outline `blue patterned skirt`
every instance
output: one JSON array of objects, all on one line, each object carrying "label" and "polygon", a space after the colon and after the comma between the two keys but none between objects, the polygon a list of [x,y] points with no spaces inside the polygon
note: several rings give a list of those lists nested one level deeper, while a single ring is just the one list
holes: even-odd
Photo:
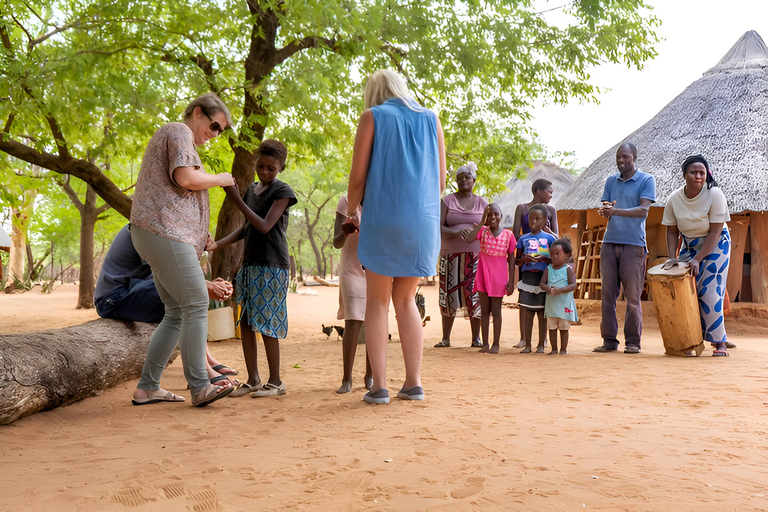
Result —
[{"label": "blue patterned skirt", "polygon": [[288,270],[264,266],[254,265],[241,267],[236,277],[236,300],[242,309],[240,321],[244,320],[254,331],[273,338],[282,339],[287,338],[288,323],[286,299],[287,295],[289,276]]},{"label": "blue patterned skirt", "polygon": [[[731,248],[731,241],[728,229],[724,227],[719,240],[713,251],[701,261],[699,273],[696,277],[697,294],[700,311],[703,339],[708,342],[715,343],[723,343],[727,341],[724,322],[723,306]],[[694,258],[703,247],[706,237],[689,239],[683,235],[683,242],[680,252],[679,262],[687,262]]]}]

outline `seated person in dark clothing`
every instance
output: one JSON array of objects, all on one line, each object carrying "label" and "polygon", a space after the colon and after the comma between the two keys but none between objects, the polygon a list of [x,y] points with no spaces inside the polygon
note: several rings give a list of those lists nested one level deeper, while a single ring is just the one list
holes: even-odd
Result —
[{"label": "seated person in dark clothing", "polygon": [[[95,289],[94,301],[99,317],[120,320],[159,323],[164,315],[164,306],[156,289],[149,264],[142,260],[132,243],[128,224],[116,235],[105,257]],[[212,383],[223,382],[227,379],[224,375],[237,375],[236,371],[214,359],[206,347],[207,355],[207,370]],[[220,278],[213,281],[205,281],[210,299],[224,301],[232,295],[232,284]]]}]

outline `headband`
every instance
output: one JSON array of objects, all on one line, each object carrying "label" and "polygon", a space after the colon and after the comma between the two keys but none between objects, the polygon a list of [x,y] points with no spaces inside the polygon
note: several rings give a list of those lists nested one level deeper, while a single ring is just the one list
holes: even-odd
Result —
[{"label": "headband", "polygon": [[466,164],[460,167],[456,171],[455,175],[457,178],[460,174],[465,173],[470,174],[475,181],[477,177],[477,165],[471,161]]},{"label": "headband", "polygon": [[698,155],[693,155],[686,158],[682,164],[682,168],[683,172],[686,172],[688,166],[694,163],[702,163],[707,171],[707,173],[711,175],[711,170],[710,172],[708,161],[700,154],[696,154]]}]

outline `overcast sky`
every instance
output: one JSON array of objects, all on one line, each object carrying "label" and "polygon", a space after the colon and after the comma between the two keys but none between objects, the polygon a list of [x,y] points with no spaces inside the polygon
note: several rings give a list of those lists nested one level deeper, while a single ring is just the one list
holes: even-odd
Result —
[{"label": "overcast sky", "polygon": [[656,47],[658,56],[639,71],[620,65],[601,66],[592,73],[592,83],[611,90],[599,96],[600,104],[581,105],[576,101],[566,106],[548,106],[537,109],[534,113],[533,128],[538,132],[540,140],[550,152],[561,151],[575,151],[577,167],[586,167],[603,153],[649,120],[670,101],[717,63],[746,31],[755,30],[768,42],[768,0],[648,0],[654,8],[654,14],[663,21],[657,32],[663,39]]}]

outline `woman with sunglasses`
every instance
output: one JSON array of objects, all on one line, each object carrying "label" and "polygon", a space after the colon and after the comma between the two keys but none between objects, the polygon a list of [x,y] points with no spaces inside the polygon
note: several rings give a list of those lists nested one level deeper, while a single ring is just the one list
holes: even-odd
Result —
[{"label": "woman with sunglasses", "polygon": [[209,238],[209,205],[208,188],[234,186],[234,180],[230,173],[206,174],[196,149],[233,125],[228,108],[214,93],[208,93],[192,101],[184,111],[183,122],[166,124],[157,130],[149,142],[143,158],[134,196],[130,221],[131,240],[140,256],[150,265],[158,293],[164,304],[165,314],[150,341],[141,376],[133,397],[133,404],[142,405],[163,402],[183,402],[184,398],[160,388],[160,378],[171,354],[178,342],[185,376],[191,391],[193,406],[204,406],[231,393],[233,389],[231,383],[223,386],[210,384],[206,370],[206,353],[208,296],[203,272],[198,261]]}]

